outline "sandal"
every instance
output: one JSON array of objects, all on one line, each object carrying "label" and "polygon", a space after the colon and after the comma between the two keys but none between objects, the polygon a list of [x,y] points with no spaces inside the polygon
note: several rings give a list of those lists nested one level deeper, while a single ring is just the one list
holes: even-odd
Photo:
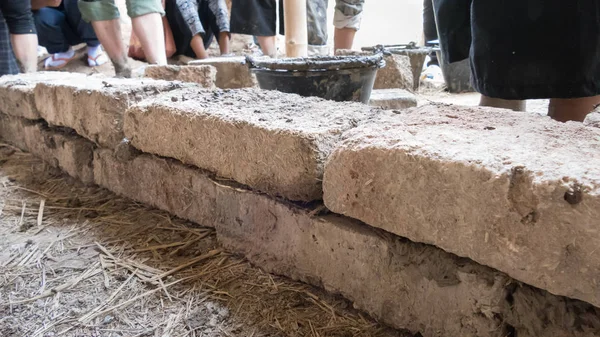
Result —
[{"label": "sandal", "polygon": [[[76,54],[69,58],[56,57],[57,54],[53,54],[52,56],[47,58],[45,61],[44,69],[48,70],[58,70],[63,68],[71,61],[76,58]],[[64,63],[57,65],[50,65],[51,62],[64,62]]]},{"label": "sandal", "polygon": [[90,67],[94,67],[99,66],[107,62],[108,60],[104,51],[102,51],[95,57],[91,57],[88,53],[88,61],[87,59],[88,64]]}]

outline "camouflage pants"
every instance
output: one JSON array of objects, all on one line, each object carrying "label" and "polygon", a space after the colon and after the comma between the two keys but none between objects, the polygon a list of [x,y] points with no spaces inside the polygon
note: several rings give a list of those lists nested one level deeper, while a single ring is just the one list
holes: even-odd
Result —
[{"label": "camouflage pants", "polygon": [[[327,14],[328,0],[307,0],[307,7],[308,31],[308,44],[314,46],[322,46],[327,44],[328,35],[327,28]],[[364,3],[364,0],[336,0],[334,19],[334,26],[337,28],[349,28],[357,30],[360,28],[360,25]]]}]

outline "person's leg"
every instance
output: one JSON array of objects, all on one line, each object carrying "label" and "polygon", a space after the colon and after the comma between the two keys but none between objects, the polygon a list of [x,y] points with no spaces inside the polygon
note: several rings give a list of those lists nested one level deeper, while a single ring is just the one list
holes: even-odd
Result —
[{"label": "person's leg", "polygon": [[256,37],[263,53],[270,56],[275,56],[277,51],[276,46],[276,30],[277,6],[275,0],[232,0],[231,17],[231,33],[237,34],[252,35]]},{"label": "person's leg", "polygon": [[208,55],[204,47],[205,44],[202,38],[202,34],[204,34],[205,30],[199,15],[199,5],[198,0],[173,0],[166,2],[165,9],[167,20],[172,31],[176,47],[176,54],[188,56],[194,58],[207,58]]},{"label": "person's leg", "polygon": [[[202,21],[204,26],[208,26],[211,32],[215,35],[219,45],[221,55],[225,55],[230,53],[230,33],[229,14],[225,0],[202,0],[205,4],[204,9],[200,14],[201,20],[205,20],[206,20],[206,24]],[[204,19],[202,13],[204,12],[210,14]]]},{"label": "person's leg", "polygon": [[335,33],[334,34],[334,50],[345,49],[351,49],[353,44],[354,38],[357,31],[359,30],[362,17],[362,13],[364,4],[364,0],[336,0],[336,4],[334,18]]},{"label": "person's leg", "polygon": [[230,41],[231,37],[230,33],[226,31],[221,31],[217,36],[217,40],[219,44],[220,54],[222,55],[226,55],[231,53],[230,50]]},{"label": "person's leg", "polygon": [[516,111],[526,111],[526,100],[508,100],[496,98],[489,97],[482,94],[479,105],[482,106],[492,107],[499,108],[508,109]]},{"label": "person's leg", "polygon": [[549,106],[548,115],[555,120],[562,122],[575,121],[583,122],[588,114],[594,110],[594,108],[600,104],[600,96],[591,96],[593,97],[588,97],[572,99],[551,99]]},{"label": "person's leg", "polygon": [[91,22],[97,37],[106,51],[113,64],[115,71],[117,77],[131,77],[131,70],[129,66],[124,41],[123,43],[119,18],[119,12],[113,0],[79,0],[78,5],[83,19],[87,22]]},{"label": "person's leg", "polygon": [[82,17],[81,13],[77,5],[78,0],[63,0],[63,3],[67,22],[71,29],[74,33],[72,39],[73,39],[78,43],[84,42],[88,46],[98,46],[101,44],[94,30],[93,26],[89,23],[84,21]]},{"label": "person's leg", "polygon": [[122,39],[121,27],[118,19],[114,19],[110,20],[93,21],[92,25],[97,36],[110,58],[115,69],[115,73],[117,77],[131,77],[131,71],[128,62],[125,45]]},{"label": "person's leg", "polygon": [[347,49],[352,49],[353,43],[357,30],[352,28],[335,28],[334,37],[334,50]]},{"label": "person's leg", "polygon": [[77,0],[63,0],[63,5],[67,24],[71,33],[66,34],[71,45],[75,45],[83,42],[87,44],[88,65],[93,67],[101,65],[107,62],[108,60],[102,49],[100,42],[97,37],[91,24],[84,21],[77,5]]},{"label": "person's leg", "polygon": [[38,39],[35,29],[35,25],[31,8],[31,2],[26,0],[1,0],[0,5],[10,33],[10,38],[12,45],[14,54],[21,67],[23,72],[33,72],[37,71],[37,55]]},{"label": "person's leg", "polygon": [[133,30],[140,41],[148,62],[152,64],[166,65],[167,63],[163,24],[161,16],[164,12],[162,6],[161,0],[127,0],[127,6],[128,14],[132,19]]},{"label": "person's leg", "polygon": [[45,47],[51,55],[44,62],[44,69],[59,69],[65,66],[75,58],[75,51],[70,47],[80,42],[68,23],[65,14],[61,9],[48,7],[44,7],[34,12],[34,19],[38,36],[39,44]]},{"label": "person's leg", "polygon": [[196,56],[196,58],[201,59],[205,59],[209,57],[208,52],[207,52],[205,47],[205,43],[201,35],[198,34],[193,36],[190,45]]},{"label": "person's leg", "polygon": [[[433,6],[433,0],[424,0],[423,11],[423,29],[425,44],[430,43],[428,42],[438,40],[438,35]],[[428,67],[434,65],[439,66],[439,63],[436,52],[432,52],[429,54],[430,60],[427,65]]]},{"label": "person's leg", "polygon": [[[268,34],[261,34],[257,36],[262,53],[271,57],[277,57],[277,33],[276,29],[277,25],[277,13],[279,20],[279,34],[285,35],[285,28],[283,0],[279,0],[277,5],[275,0],[258,0],[260,7],[257,11],[258,16],[264,25],[268,25],[272,31],[268,31]],[[276,9],[278,5],[279,11]]]},{"label": "person's leg", "polygon": [[[471,53],[471,62],[474,86],[482,95],[511,100],[546,98],[551,99],[548,111],[549,116],[558,121],[583,121],[600,101],[600,69],[597,56],[600,51],[600,45],[597,38],[600,33],[600,26],[597,20],[597,12],[600,8],[596,0],[583,0],[575,4],[558,0],[548,0],[541,6],[535,7],[536,20],[531,19],[532,7],[526,2],[473,1],[471,7],[472,38]],[[556,40],[571,42],[564,46],[561,53],[554,53]],[[444,35],[440,29],[440,37]]]},{"label": "person's leg", "polygon": [[327,14],[328,0],[312,0],[307,2],[307,18],[308,24],[307,28],[308,38],[308,47],[309,55],[329,55],[329,49],[327,45],[328,35],[328,27]]},{"label": "person's leg", "polygon": [[259,45],[263,54],[271,57],[275,57],[277,53],[277,49],[276,42],[277,41],[276,36],[257,36],[257,39],[259,43]]},{"label": "person's leg", "polygon": [[69,50],[71,46],[66,36],[65,32],[69,32],[70,28],[66,22],[66,18],[64,13],[57,9],[48,7],[44,7],[34,12],[34,20],[38,36],[39,44],[47,49],[48,53],[52,54],[65,52]]}]

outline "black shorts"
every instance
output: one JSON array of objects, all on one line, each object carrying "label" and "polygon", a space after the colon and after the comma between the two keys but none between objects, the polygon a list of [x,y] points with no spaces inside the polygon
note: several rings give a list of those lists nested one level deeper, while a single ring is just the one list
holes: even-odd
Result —
[{"label": "black shorts", "polygon": [[[231,33],[258,36],[273,36],[277,34],[276,26],[277,14],[276,0],[232,0],[231,15]],[[279,11],[279,33],[284,35],[284,28],[283,11]],[[279,8],[283,8],[283,0],[279,0]]]},{"label": "black shorts", "polygon": [[[233,0],[231,12],[231,32],[233,33],[257,36],[272,36],[276,35],[276,25],[277,17],[276,0]],[[308,44],[315,46],[322,46],[327,44],[328,35],[327,28],[327,0],[310,0],[307,4],[307,12]],[[285,35],[283,10],[279,10],[279,33]],[[279,8],[283,9],[283,1],[279,0]]]},{"label": "black shorts", "polygon": [[507,99],[566,98],[576,98],[600,95],[600,1],[596,0],[434,0],[442,50],[445,60],[455,62],[470,57],[473,86],[482,94],[490,97]]}]

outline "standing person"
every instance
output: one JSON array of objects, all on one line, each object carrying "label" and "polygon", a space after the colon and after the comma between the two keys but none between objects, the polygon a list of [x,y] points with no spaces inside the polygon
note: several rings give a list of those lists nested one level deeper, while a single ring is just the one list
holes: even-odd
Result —
[{"label": "standing person", "polygon": [[[438,40],[438,32],[434,13],[433,0],[424,0],[423,9],[423,29],[425,46],[430,42]],[[443,82],[443,75],[436,52],[432,51],[429,55],[429,59],[424,70],[421,75],[421,79],[423,80],[435,82]]]},{"label": "standing person", "polygon": [[31,9],[31,4],[29,0],[0,0],[0,10],[3,14],[4,19],[10,35],[10,42],[12,46],[12,50],[20,67],[23,72],[33,72],[37,71],[37,53],[38,41]]},{"label": "standing person", "polygon": [[534,1],[511,0],[501,1],[455,0],[434,0],[443,58],[453,63],[470,57],[473,86],[482,95],[480,105],[507,108],[515,110],[525,110],[525,99],[550,98],[548,113],[553,119],[560,121],[582,121],[600,102],[600,57],[600,2],[593,0],[564,1],[560,0]]},{"label": "standing person", "polygon": [[87,62],[90,67],[98,66],[107,62],[108,60],[102,49],[91,24],[87,23],[82,20],[80,12],[77,5],[77,0],[60,0],[58,6],[53,6],[57,2],[54,0],[31,0],[32,8],[40,45],[45,47],[51,55],[44,62],[45,69],[52,70],[62,68],[75,58],[75,52],[72,46],[82,43],[86,43],[88,57]]},{"label": "standing person", "polygon": [[[423,25],[424,41],[426,45],[432,41],[438,40],[438,35],[436,22],[434,13],[433,0],[424,0],[423,9]],[[427,65],[428,66],[434,65],[439,66],[439,62],[437,56],[435,52],[429,54],[430,59]]]},{"label": "standing person", "polygon": [[[276,39],[277,29],[276,25],[277,19],[277,6],[283,8],[283,0],[269,0],[232,0],[231,15],[231,33],[255,36],[264,55],[275,57],[277,52]],[[283,11],[279,11],[279,31],[283,33]]]},{"label": "standing person", "polygon": [[[275,0],[232,0],[231,27],[231,32],[241,34],[258,36],[258,41],[264,54],[271,56],[276,55],[276,33],[277,5]],[[356,32],[360,29],[364,0],[336,0],[334,19],[335,32],[334,37],[334,49],[351,49]],[[317,50],[325,47],[328,39],[326,14],[328,4],[328,0],[307,0],[308,42],[310,49]],[[279,32],[284,35],[283,1],[279,0]]]},{"label": "standing person", "polygon": [[[119,22],[119,11],[113,0],[79,0],[78,5],[84,20],[91,23],[97,36],[110,58],[115,68],[116,76],[121,77],[131,77],[131,70],[128,64],[127,53],[123,39]],[[127,11],[132,20],[133,30],[140,41],[149,63],[163,65],[167,64],[163,27],[161,17],[164,13],[161,0],[127,0]]]},{"label": "standing person", "polygon": [[334,19],[335,32],[334,33],[334,50],[343,49],[352,49],[353,44],[356,32],[360,29],[364,4],[364,0],[336,0]]},{"label": "standing person", "polygon": [[220,50],[221,55],[225,55],[230,53],[230,37],[229,12],[225,0],[167,0],[165,10],[167,18],[173,34],[177,51],[176,55],[185,55],[194,58],[203,59],[208,57],[207,50],[212,42],[213,37],[216,37]]}]

